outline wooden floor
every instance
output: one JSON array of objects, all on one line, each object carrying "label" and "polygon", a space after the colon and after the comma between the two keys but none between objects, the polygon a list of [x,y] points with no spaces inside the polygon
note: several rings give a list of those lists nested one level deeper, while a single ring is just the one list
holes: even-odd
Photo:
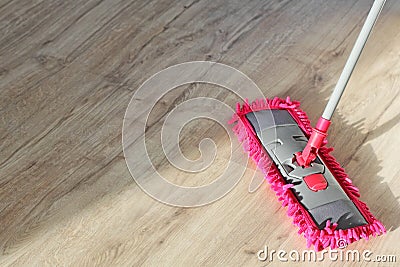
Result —
[{"label": "wooden floor", "polygon": [[[121,131],[125,111],[131,98],[140,85],[153,74],[171,65],[194,60],[218,61],[238,69],[254,80],[266,96],[290,97],[300,101],[314,124],[321,113],[371,5],[373,0],[225,1],[124,1],[120,0],[56,1],[19,1],[1,0],[0,8],[0,265],[29,266],[55,265],[148,266],[275,266],[278,262],[259,262],[256,253],[266,245],[269,249],[300,250],[306,249],[304,238],[300,237],[267,184],[250,195],[248,189],[254,164],[250,166],[236,187],[225,197],[209,205],[197,208],[172,207],[156,201],[141,190],[133,180],[127,168],[122,150]],[[368,203],[372,211],[389,229],[386,235],[349,245],[350,249],[370,249],[375,255],[392,254],[400,261],[400,178],[399,152],[400,142],[400,1],[388,0],[333,119],[328,142],[335,147],[334,155],[342,164],[361,192],[361,199]],[[233,94],[215,86],[198,84],[178,88],[164,97],[162,103],[156,106],[151,117],[155,125],[148,130],[155,133],[168,112],[176,105],[197,96],[215,97],[233,107],[236,99]],[[224,129],[206,120],[187,126],[181,134],[182,151],[195,159],[198,154],[197,146],[204,137],[210,137],[223,152],[230,144]],[[150,151],[171,182],[188,186],[206,184],[216,178],[206,172],[191,178],[173,169],[163,157],[156,157],[160,152],[154,144]],[[210,166],[215,174],[224,169],[223,163]],[[323,265],[344,265],[326,260]]]}]

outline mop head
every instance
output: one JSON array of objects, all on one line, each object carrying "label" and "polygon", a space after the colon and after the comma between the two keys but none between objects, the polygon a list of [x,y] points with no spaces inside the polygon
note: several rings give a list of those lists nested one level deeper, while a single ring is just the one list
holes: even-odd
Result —
[{"label": "mop head", "polygon": [[299,102],[288,99],[277,98],[257,100],[250,104],[246,101],[243,105],[237,104],[236,112],[229,123],[234,125],[233,130],[243,144],[244,149],[262,171],[284,207],[287,207],[287,214],[293,218],[293,223],[299,227],[298,234],[303,235],[307,241],[307,247],[313,246],[316,252],[328,247],[332,249],[341,248],[362,238],[368,240],[369,236],[376,236],[386,232],[385,227],[370,212],[366,204],[358,199],[360,195],[359,191],[348,177],[344,170],[331,154],[332,148],[326,147],[326,140],[318,153],[318,157],[310,168],[300,168],[293,159],[293,153],[300,151],[304,148],[312,132],[312,128],[306,114],[299,107]]}]

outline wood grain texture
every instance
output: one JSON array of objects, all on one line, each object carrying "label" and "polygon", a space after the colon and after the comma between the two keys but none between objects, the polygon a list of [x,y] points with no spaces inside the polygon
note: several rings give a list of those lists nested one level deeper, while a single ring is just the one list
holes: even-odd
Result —
[{"label": "wood grain texture", "polygon": [[[371,5],[372,0],[226,1],[159,1],[90,0],[86,1],[4,1],[0,4],[0,266],[80,265],[169,266],[262,266],[279,264],[259,262],[255,254],[267,244],[270,249],[305,250],[305,240],[299,236],[267,184],[251,195],[247,190],[254,164],[250,166],[237,186],[221,200],[201,208],[180,208],[164,205],[145,194],[134,182],[126,166],[121,143],[121,131],[124,114],[130,99],[139,86],[153,74],[171,65],[193,60],[217,61],[239,69],[256,82],[266,96],[291,97],[300,101],[312,122],[316,122],[337,79]],[[400,169],[398,152],[400,128],[400,1],[388,0],[333,119],[328,142],[336,148],[333,153],[359,188],[362,200],[368,203],[374,215],[384,223],[389,231],[385,236],[351,244],[350,249],[369,249],[375,254],[395,254],[400,262],[399,238],[400,208]],[[189,177],[170,166],[155,143],[149,147],[155,163],[171,182],[188,186],[207,184],[222,171],[229,155],[225,148],[231,144],[222,128],[207,120],[187,125],[181,135],[182,150],[190,158],[198,157],[197,145],[205,137],[212,138],[219,149],[217,160],[208,171]],[[149,130],[150,142],[158,140],[158,132],[167,113],[175,106],[197,96],[209,96],[233,106],[237,97],[223,89],[213,86],[196,84],[180,87],[166,95],[152,112]],[[341,265],[326,260],[323,265]],[[292,264],[310,266],[309,262]]]}]

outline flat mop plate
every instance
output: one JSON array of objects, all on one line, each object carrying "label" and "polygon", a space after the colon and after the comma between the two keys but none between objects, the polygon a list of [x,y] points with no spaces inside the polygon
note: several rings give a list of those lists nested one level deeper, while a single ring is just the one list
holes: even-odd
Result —
[{"label": "flat mop plate", "polygon": [[319,251],[327,247],[337,248],[339,243],[345,241],[349,244],[362,238],[368,239],[370,235],[374,236],[386,232],[384,227],[369,211],[368,207],[358,199],[359,195],[358,191],[339,164],[330,153],[333,149],[322,146],[316,159],[309,168],[301,168],[293,159],[295,153],[304,149],[312,130],[310,123],[305,113],[299,109],[299,102],[276,98],[254,101],[251,105],[247,102],[242,105],[238,104],[236,112],[233,117],[231,123],[237,122],[233,129],[243,144],[245,149],[263,172],[284,206],[288,207],[287,214],[293,218],[293,223],[299,227],[298,233],[306,237],[308,247],[314,245],[315,250]]}]

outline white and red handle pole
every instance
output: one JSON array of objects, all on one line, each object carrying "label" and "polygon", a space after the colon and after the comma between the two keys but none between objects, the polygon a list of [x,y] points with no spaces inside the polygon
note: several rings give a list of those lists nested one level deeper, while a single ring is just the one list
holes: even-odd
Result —
[{"label": "white and red handle pole", "polygon": [[327,135],[327,132],[331,122],[331,118],[336,108],[353,71],[358,60],[369,36],[376,21],[386,1],[387,0],[375,0],[368,15],[360,33],[351,52],[334,90],[322,115],[319,119],[304,150],[296,153],[295,158],[297,162],[300,166],[307,167],[315,160],[319,149]]}]

